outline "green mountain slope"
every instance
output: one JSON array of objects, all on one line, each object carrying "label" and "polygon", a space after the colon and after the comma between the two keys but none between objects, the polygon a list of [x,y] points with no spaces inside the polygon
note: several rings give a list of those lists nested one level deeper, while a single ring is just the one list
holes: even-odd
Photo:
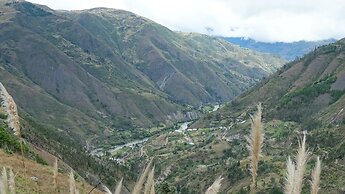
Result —
[{"label": "green mountain slope", "polygon": [[343,39],[335,43],[321,47],[310,53],[301,59],[287,64],[279,71],[267,79],[261,82],[250,90],[234,100],[217,114],[222,114],[225,120],[231,117],[237,117],[240,110],[252,105],[258,102],[262,102],[265,106],[267,110],[267,116],[270,118],[300,122],[311,128],[315,127],[311,124],[336,124],[341,123],[344,117],[343,111],[341,110],[344,106],[344,93],[345,87],[344,83],[345,77],[344,61],[345,41]]},{"label": "green mountain slope", "polygon": [[245,50],[219,39],[196,34],[190,35],[173,32],[166,28],[147,19],[125,11],[101,8],[81,11],[56,11],[44,6],[22,1],[2,1],[0,3],[0,80],[4,85],[17,103],[22,125],[22,136],[31,143],[57,156],[84,175],[90,172],[112,181],[111,177],[125,174],[126,180],[134,180],[136,173],[125,173],[128,167],[120,167],[115,164],[109,163],[100,165],[99,160],[91,157],[88,151],[97,146],[107,146],[122,143],[128,140],[144,138],[175,122],[199,118],[201,113],[196,109],[202,104],[227,101],[238,95],[262,78],[268,76],[283,64],[283,60],[269,55]]},{"label": "green mountain slope", "polygon": [[[250,134],[250,115],[254,112],[258,101],[263,103],[263,118],[265,137],[262,155],[258,170],[258,193],[278,194],[283,193],[286,171],[286,162],[289,156],[295,156],[298,145],[298,139],[303,131],[307,131],[307,141],[308,149],[312,152],[306,169],[304,185],[302,193],[309,193],[311,172],[315,163],[316,156],[320,156],[322,161],[321,186],[320,193],[336,194],[344,192],[345,146],[344,141],[345,117],[343,108],[345,107],[345,76],[345,43],[344,39],[332,44],[320,47],[299,60],[287,64],[277,72],[218,110],[206,116],[192,124],[185,130],[176,128],[151,137],[141,148],[123,149],[111,153],[113,157],[118,158],[125,156],[126,164],[131,165],[142,161],[142,152],[146,153],[148,158],[155,157],[155,165],[157,169],[158,179],[163,181],[158,188],[169,188],[180,193],[203,193],[219,175],[223,177],[220,193],[234,194],[249,193],[249,187],[251,183],[246,136]],[[156,193],[164,193],[162,190]]]},{"label": "green mountain slope", "polygon": [[[185,111],[183,106],[188,105],[196,106],[205,103],[230,100],[261,78],[271,73],[282,64],[282,60],[266,55],[244,50],[220,40],[200,35],[191,37],[177,34],[151,21],[128,12],[110,9],[97,9],[69,12],[52,10],[46,7],[25,2],[9,3],[2,2],[0,20],[1,80],[17,101],[21,110],[38,122],[58,128],[81,137],[94,134],[101,135],[103,130],[128,129],[155,126],[185,119],[197,118],[198,113]],[[223,46],[217,50],[206,49]],[[198,51],[193,47],[198,45]]]},{"label": "green mountain slope", "polygon": [[[344,139],[345,116],[343,110],[345,106],[345,87],[344,83],[345,77],[345,41],[343,39],[333,44],[320,47],[299,60],[287,64],[280,70],[228,104],[218,111],[207,116],[195,123],[193,127],[212,128],[222,126],[230,126],[230,131],[224,132],[228,136],[248,134],[248,125],[246,121],[258,102],[262,102],[264,107],[265,134],[264,160],[261,165],[263,169],[269,166],[269,170],[259,171],[262,185],[270,177],[273,182],[265,186],[261,186],[262,191],[275,187],[284,188],[281,179],[284,175],[284,163],[289,155],[293,154],[297,143],[295,139],[305,129],[308,133],[308,142],[310,150],[315,154],[311,156],[311,160],[315,159],[315,155],[321,156],[323,162],[321,180],[321,193],[340,193],[344,191],[343,185],[345,181],[342,174],[345,160],[344,155],[345,148]],[[228,189],[235,191],[244,188],[243,181],[249,175],[245,175],[236,180]],[[244,157],[242,152],[233,148],[229,150],[239,161]],[[309,187],[305,187],[302,193],[307,193]],[[239,143],[244,149],[245,144]]]}]

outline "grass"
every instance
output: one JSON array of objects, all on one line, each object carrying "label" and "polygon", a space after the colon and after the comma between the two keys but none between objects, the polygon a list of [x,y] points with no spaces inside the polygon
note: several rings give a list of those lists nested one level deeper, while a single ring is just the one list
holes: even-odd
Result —
[{"label": "grass", "polygon": [[[0,150],[0,166],[3,167],[12,168],[16,178],[15,178],[17,194],[35,194],[40,192],[49,193],[69,193],[68,178],[68,173],[58,173],[56,178],[57,186],[57,191],[54,190],[53,184],[53,178],[52,167],[50,166],[38,164],[37,162],[27,159],[25,159],[26,169],[26,174],[24,177],[24,169],[22,166],[22,161],[21,156],[14,154],[7,154]],[[83,188],[83,184],[85,187],[84,191],[88,191],[92,189],[92,186],[81,180],[77,180],[77,184],[78,188]],[[101,194],[100,190],[95,190],[94,194]],[[33,180],[33,177],[37,177],[37,180]]]}]

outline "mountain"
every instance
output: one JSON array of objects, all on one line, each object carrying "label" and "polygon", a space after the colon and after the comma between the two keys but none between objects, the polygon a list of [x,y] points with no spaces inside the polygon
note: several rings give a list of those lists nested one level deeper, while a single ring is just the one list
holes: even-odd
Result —
[{"label": "mountain", "polygon": [[[284,120],[289,120],[306,124],[311,124],[315,122],[321,124],[337,124],[341,123],[344,114],[341,110],[345,102],[343,96],[345,88],[344,82],[345,78],[344,65],[344,60],[345,40],[343,39],[332,44],[320,47],[314,51],[309,53],[304,57],[290,63],[285,64],[284,67],[268,78],[264,80],[234,100],[215,115],[223,111],[232,117],[236,117],[236,115],[228,114],[229,111],[234,113],[257,102],[261,102],[266,106],[267,117]],[[312,124],[309,128],[313,128]]]},{"label": "mountain", "polygon": [[56,11],[42,5],[38,5],[23,1],[10,1],[0,0],[0,80],[17,103],[21,119],[22,135],[28,142],[57,156],[83,175],[90,171],[104,177],[125,175],[127,179],[136,179],[133,173],[124,174],[126,167],[120,167],[113,164],[100,166],[100,161],[90,156],[89,151],[95,146],[105,146],[119,144],[131,139],[140,139],[156,133],[162,128],[171,126],[175,122],[199,118],[201,113],[196,109],[202,104],[228,101],[240,94],[255,83],[274,72],[285,62],[280,58],[240,48],[221,39],[198,34],[183,34],[174,32],[152,21],[129,12],[120,10],[101,8],[79,11]]},{"label": "mountain", "polygon": [[238,45],[242,47],[261,52],[273,54],[281,57],[285,59],[290,61],[302,56],[320,46],[332,43],[336,41],[335,39],[331,39],[316,41],[299,41],[287,43],[281,42],[276,42],[272,43],[264,42],[257,41],[249,38],[237,37],[222,37],[226,40],[234,44]]},{"label": "mountain", "polygon": [[23,1],[8,3],[2,2],[1,10],[0,47],[1,80],[14,97],[24,115],[39,123],[67,133],[77,139],[85,140],[85,136],[103,135],[111,133],[115,130],[141,128],[168,124],[175,121],[197,118],[199,114],[188,107],[202,104],[230,100],[262,78],[267,76],[281,66],[283,61],[279,58],[242,49],[219,39],[197,34],[178,34],[147,19],[126,11],[102,8],[80,11],[55,11],[43,6]]},{"label": "mountain", "polygon": [[320,156],[322,161],[321,184],[319,193],[335,194],[344,193],[345,149],[344,137],[345,123],[345,115],[344,111],[345,103],[345,38],[334,43],[320,47],[300,58],[292,62],[286,64],[274,74],[263,80],[250,89],[223,106],[218,110],[207,115],[193,123],[187,123],[151,137],[141,148],[135,148],[129,151],[124,149],[114,153],[114,157],[126,155],[126,165],[141,161],[140,155],[144,152],[150,157],[155,157],[155,165],[157,169],[158,179],[163,181],[157,187],[161,189],[156,193],[203,193],[218,177],[223,176],[221,184],[220,193],[240,194],[248,193],[251,182],[250,164],[246,138],[250,133],[250,116],[255,112],[257,103],[261,102],[263,107],[263,119],[264,143],[258,169],[257,193],[274,194],[283,194],[286,174],[286,162],[289,156],[294,158],[302,134],[307,133],[307,148],[311,154],[307,165],[302,193],[310,193],[311,172],[315,164],[316,157]]},{"label": "mountain", "polygon": [[[303,131],[307,131],[307,141],[309,149],[313,154],[311,160],[315,159],[316,155],[320,156],[323,161],[321,179],[321,193],[340,193],[344,192],[343,186],[345,182],[342,172],[344,171],[344,161],[345,146],[344,142],[345,116],[344,110],[345,104],[345,39],[341,39],[333,44],[322,46],[309,53],[302,58],[287,64],[276,73],[261,82],[217,111],[208,115],[194,124],[190,128],[211,128],[228,127],[228,131],[218,132],[232,141],[226,145],[231,147],[229,151],[233,161],[242,161],[244,156],[245,143],[240,143],[249,132],[248,120],[258,102],[262,102],[264,109],[263,113],[265,137],[264,156],[261,168],[270,168],[262,171],[260,176],[261,184],[269,179],[274,180],[268,185],[262,186],[260,190],[266,190],[270,188],[283,188],[282,179],[285,174],[281,171],[288,156],[295,154],[297,138]],[[248,176],[241,174],[230,186],[225,188],[234,191],[244,187],[248,182],[243,184]],[[303,193],[307,193],[308,188],[304,188]],[[216,160],[217,163],[222,163],[222,160]],[[243,174],[243,168],[238,168]],[[236,143],[239,147],[232,147]],[[231,171],[229,176],[231,181]]]}]

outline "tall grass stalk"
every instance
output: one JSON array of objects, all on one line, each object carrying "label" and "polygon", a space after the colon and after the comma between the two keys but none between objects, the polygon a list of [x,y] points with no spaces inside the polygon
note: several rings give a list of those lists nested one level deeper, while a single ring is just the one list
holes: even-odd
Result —
[{"label": "tall grass stalk", "polygon": [[109,189],[109,188],[104,185],[102,185],[102,187],[105,192],[105,194],[112,194],[112,193]]},{"label": "tall grass stalk", "polygon": [[148,175],[148,176],[145,186],[144,194],[150,194],[151,192],[152,187],[155,187],[153,186],[154,184],[154,174],[155,166],[153,166],[153,167],[149,174]]},{"label": "tall grass stalk", "polygon": [[152,163],[153,159],[151,159],[149,163],[147,165],[144,171],[141,175],[139,179],[134,187],[133,192],[132,190],[132,194],[140,194],[141,191],[143,187],[143,184],[148,173],[150,169],[150,167]]},{"label": "tall grass stalk", "polygon": [[58,168],[58,161],[56,157],[55,159],[53,169],[53,188],[56,193],[57,190],[57,182]]},{"label": "tall grass stalk", "polygon": [[8,182],[9,190],[9,194],[16,194],[15,180],[15,176],[12,169],[10,167],[9,172]]},{"label": "tall grass stalk", "polygon": [[261,122],[262,112],[261,104],[257,104],[257,112],[253,115],[255,116],[251,116],[251,132],[250,137],[247,137],[249,154],[250,160],[250,171],[252,176],[252,180],[250,188],[250,193],[254,194],[255,192],[256,194],[257,184],[257,177],[258,163],[260,159],[262,150],[264,135]]},{"label": "tall grass stalk", "polygon": [[321,162],[319,157],[317,157],[317,159],[314,169],[312,173],[311,192],[311,194],[317,194],[319,190],[320,179],[321,169]]},{"label": "tall grass stalk", "polygon": [[123,182],[123,178],[122,177],[119,183],[118,183],[114,192],[114,194],[120,194],[121,192]]},{"label": "tall grass stalk", "polygon": [[295,174],[295,165],[292,161],[290,157],[288,157],[287,164],[287,174],[285,186],[284,190],[284,194],[293,194],[294,188],[294,184],[295,180],[294,182]]},{"label": "tall grass stalk", "polygon": [[206,190],[205,194],[217,194],[219,191],[221,186],[221,182],[223,178],[221,177],[222,176],[218,177],[210,187]]},{"label": "tall grass stalk", "polygon": [[72,170],[71,171],[69,177],[69,194],[76,194],[76,185],[74,177],[74,174]]},{"label": "tall grass stalk", "polygon": [[302,187],[306,165],[309,155],[309,153],[306,149],[306,131],[305,133],[304,131],[302,140],[299,143],[299,147],[298,152],[296,158],[296,167],[294,181],[294,194],[300,194],[302,190]]},{"label": "tall grass stalk", "polygon": [[5,183],[5,179],[4,181],[2,177],[0,177],[0,194],[7,194],[6,192]]},{"label": "tall grass stalk", "polygon": [[6,193],[8,193],[8,184],[7,179],[8,181],[7,172],[7,171],[5,167],[2,167],[1,178],[3,182],[3,186]]},{"label": "tall grass stalk", "polygon": [[153,184],[152,183],[151,188],[150,194],[155,194],[155,184]]}]

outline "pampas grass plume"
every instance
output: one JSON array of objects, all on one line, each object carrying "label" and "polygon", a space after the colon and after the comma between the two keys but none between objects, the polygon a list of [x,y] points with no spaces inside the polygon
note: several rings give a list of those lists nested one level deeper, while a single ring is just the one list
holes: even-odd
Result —
[{"label": "pampas grass plume", "polygon": [[319,190],[320,179],[321,169],[321,162],[318,156],[317,159],[313,172],[312,173],[311,191],[311,194],[317,194]]},{"label": "pampas grass plume", "polygon": [[152,187],[154,184],[154,173],[155,167],[154,165],[148,176],[145,186],[144,194],[150,194],[152,189]]},{"label": "pampas grass plume", "polygon": [[284,194],[293,194],[294,186],[295,170],[295,165],[292,161],[290,157],[288,157],[287,164],[287,174],[285,186],[284,190]]},{"label": "pampas grass plume", "polygon": [[9,192],[10,194],[14,194],[16,193],[15,186],[15,176],[12,169],[9,169],[9,176],[8,180]]},{"label": "pampas grass plume", "polygon": [[153,160],[152,158],[146,167],[144,171],[141,175],[139,179],[134,187],[133,192],[132,190],[132,194],[140,194],[141,189],[142,191],[143,184],[148,173],[152,162]]},{"label": "pampas grass plume", "polygon": [[306,165],[309,156],[309,152],[306,149],[306,132],[303,132],[303,137],[301,141],[299,143],[299,147],[296,159],[296,166],[294,182],[294,194],[298,194],[301,193],[304,176]]},{"label": "pampas grass plume", "polygon": [[217,194],[219,191],[221,186],[221,182],[223,178],[221,176],[217,178],[214,182],[207,190],[205,193],[206,194]]},{"label": "pampas grass plume", "polygon": [[117,184],[114,194],[120,194],[121,192],[123,180],[123,178],[121,178],[120,182]]},{"label": "pampas grass plume", "polygon": [[252,116],[251,117],[251,132],[250,137],[247,137],[249,154],[251,163],[250,164],[250,169],[252,177],[251,189],[251,193],[255,193],[256,191],[257,177],[258,163],[261,156],[262,148],[263,144],[264,134],[262,128],[261,118],[262,116],[262,111],[261,104],[258,104],[257,108],[257,112]]},{"label": "pampas grass plume", "polygon": [[112,193],[109,189],[109,188],[104,185],[102,185],[102,187],[106,194],[112,194]]},{"label": "pampas grass plume", "polygon": [[5,190],[7,194],[8,190],[8,181],[7,183],[8,180],[7,171],[5,167],[4,168],[3,166],[2,171],[1,177],[2,175],[1,179],[2,178],[4,190]]}]

